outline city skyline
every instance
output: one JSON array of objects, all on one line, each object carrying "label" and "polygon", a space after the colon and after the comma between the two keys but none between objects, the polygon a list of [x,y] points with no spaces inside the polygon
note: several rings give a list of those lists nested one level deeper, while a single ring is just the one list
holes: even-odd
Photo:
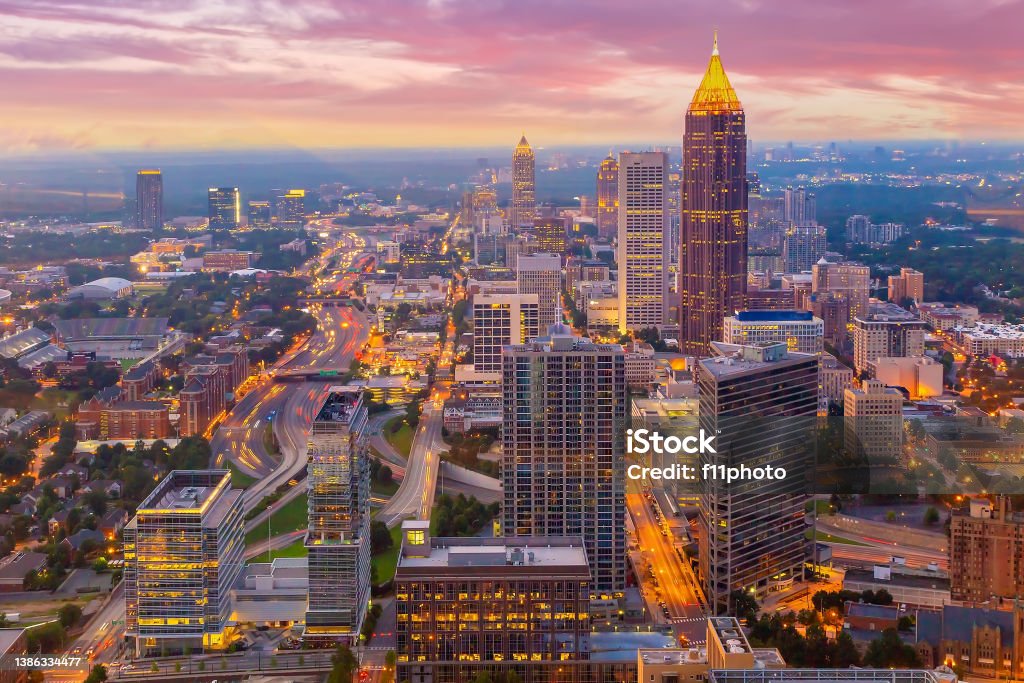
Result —
[{"label": "city skyline", "polygon": [[[328,3],[177,5],[140,14],[113,2],[102,6],[36,3],[31,7],[0,6],[9,32],[0,42],[0,65],[9,95],[0,138],[0,152],[10,154],[54,150],[266,148],[473,146],[500,144],[511,130],[526,129],[536,141],[557,145],[675,138],[690,86],[699,77],[714,26],[719,27],[735,85],[743,91],[753,139],[828,138],[841,129],[846,139],[1011,138],[1019,133],[1011,114],[1022,107],[1024,91],[1013,79],[1020,55],[1011,40],[1021,4],[948,2],[939,13],[899,12],[877,2],[846,10],[796,1],[773,7],[644,7],[628,12],[597,2],[582,12],[548,5],[499,5],[467,11],[449,3],[396,4],[392,12],[402,23],[383,22],[341,1]],[[901,39],[899,45],[868,37],[879,24]],[[637,42],[630,27],[643,26],[647,39]],[[430,22],[433,31],[412,30],[419,22]],[[560,49],[568,39],[575,49]]]}]

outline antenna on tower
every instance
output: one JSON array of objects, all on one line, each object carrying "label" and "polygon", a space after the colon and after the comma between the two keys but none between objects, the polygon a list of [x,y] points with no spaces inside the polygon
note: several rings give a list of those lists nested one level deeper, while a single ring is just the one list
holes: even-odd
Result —
[{"label": "antenna on tower", "polygon": [[718,29],[716,26],[714,29],[713,47],[712,56],[716,56],[719,55],[718,42]]}]

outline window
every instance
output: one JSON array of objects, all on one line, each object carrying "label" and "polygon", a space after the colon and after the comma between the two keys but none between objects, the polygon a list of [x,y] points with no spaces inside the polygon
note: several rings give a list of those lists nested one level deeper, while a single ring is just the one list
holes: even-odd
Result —
[{"label": "window", "polygon": [[425,531],[421,530],[409,530],[407,533],[407,539],[410,545],[423,545],[425,542]]}]

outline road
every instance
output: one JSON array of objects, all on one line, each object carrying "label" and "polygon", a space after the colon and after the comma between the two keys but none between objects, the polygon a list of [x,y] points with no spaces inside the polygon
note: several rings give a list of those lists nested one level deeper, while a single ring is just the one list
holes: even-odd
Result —
[{"label": "road", "polygon": [[412,517],[423,520],[429,519],[435,494],[441,451],[447,449],[442,439],[443,411],[440,401],[426,401],[413,441],[404,477],[397,491],[377,515],[377,519],[386,523],[388,527],[394,527],[404,519]]},{"label": "road", "polygon": [[947,552],[887,541],[871,536],[866,536],[826,524],[819,519],[817,527],[819,535],[828,534],[858,542],[864,545],[821,541],[831,546],[833,555],[833,562],[840,565],[869,567],[875,564],[888,564],[894,555],[904,558],[908,566],[916,568],[926,568],[931,563],[937,564],[938,568],[948,572],[949,557]]},{"label": "road", "polygon": [[[655,589],[647,576],[640,576],[641,586],[655,622],[670,622],[678,635],[683,634],[692,643],[703,641],[705,636],[704,615],[698,596],[699,588],[690,566],[682,559],[674,546],[672,534],[661,526],[652,508],[653,501],[640,491],[637,482],[630,480],[626,496],[626,506],[636,532],[636,539],[642,556],[652,569],[657,581]],[[651,600],[652,593],[658,595],[668,611],[667,620],[658,604],[658,599]]]}]

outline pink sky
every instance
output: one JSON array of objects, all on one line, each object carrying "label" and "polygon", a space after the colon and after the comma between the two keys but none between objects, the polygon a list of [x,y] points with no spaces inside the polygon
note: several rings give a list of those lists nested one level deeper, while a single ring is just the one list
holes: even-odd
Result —
[{"label": "pink sky", "polygon": [[1024,0],[515,0],[0,0],[0,155],[58,149],[418,146],[513,145],[523,130],[535,146],[668,142],[680,137],[683,111],[707,63],[713,27],[718,26],[723,62],[748,114],[748,129],[755,141],[909,138],[1024,138]]}]

